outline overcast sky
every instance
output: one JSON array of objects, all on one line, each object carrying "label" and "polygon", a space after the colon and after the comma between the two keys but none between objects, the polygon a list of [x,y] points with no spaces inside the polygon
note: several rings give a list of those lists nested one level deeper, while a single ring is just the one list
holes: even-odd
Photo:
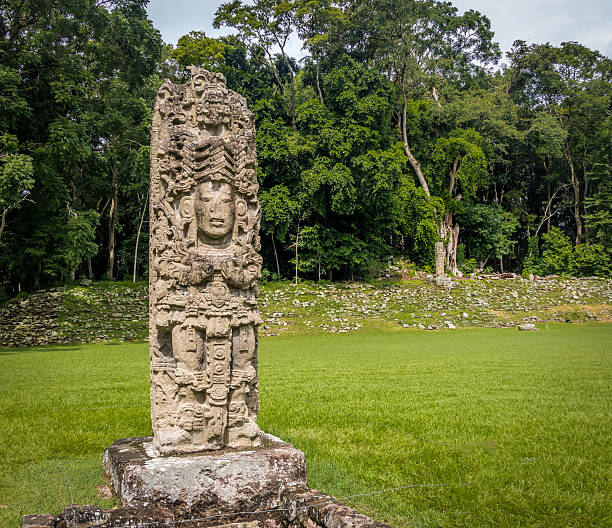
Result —
[{"label": "overcast sky", "polygon": [[[555,46],[564,41],[577,41],[612,58],[612,0],[451,0],[461,12],[471,9],[478,10],[490,19],[496,40],[504,52],[509,50],[515,39],[524,40],[531,44],[549,42]],[[212,28],[212,21],[216,10],[223,0],[150,0],[148,12],[155,26],[160,30],[165,41],[175,45],[179,37],[193,30],[204,30],[207,35],[213,37],[229,33],[228,29],[216,30]],[[299,44],[295,41],[290,53],[295,57],[303,56]]]}]

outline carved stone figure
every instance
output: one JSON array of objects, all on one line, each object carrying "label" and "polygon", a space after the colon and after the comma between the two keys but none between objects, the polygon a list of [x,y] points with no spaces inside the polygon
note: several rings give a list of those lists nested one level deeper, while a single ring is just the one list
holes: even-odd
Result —
[{"label": "carved stone figure", "polygon": [[257,197],[255,134],[253,117],[243,97],[226,88],[224,75],[192,67],[190,83],[178,86],[166,80],[159,89],[154,111],[151,141],[150,252],[150,318],[151,408],[155,447],[162,454],[191,453],[228,447],[247,447],[259,445],[261,433],[255,422],[259,406],[257,371],[257,327],[261,321],[256,302],[257,282],[261,269],[259,238],[260,209]]}]

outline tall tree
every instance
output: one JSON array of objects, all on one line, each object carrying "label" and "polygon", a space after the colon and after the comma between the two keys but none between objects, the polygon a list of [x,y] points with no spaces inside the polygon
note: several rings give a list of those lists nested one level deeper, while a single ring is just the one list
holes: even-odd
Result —
[{"label": "tall tree", "polygon": [[[563,131],[562,150],[574,196],[571,206],[575,228],[575,243],[580,244],[584,234],[583,216],[581,209],[584,205],[584,190],[588,183],[588,172],[589,154],[592,144],[598,144],[596,137],[602,135],[602,117],[609,112],[611,102],[612,60],[575,42],[566,42],[557,47],[548,44],[528,46],[524,41],[516,41],[510,55],[513,81],[511,89],[516,100],[530,109],[536,117],[546,114],[551,116]],[[581,165],[583,169],[582,179],[580,173]]]},{"label": "tall tree", "polygon": [[[12,284],[27,283],[32,287],[73,276],[77,268],[99,250],[100,237],[96,227],[101,214],[110,210],[111,200],[117,212],[117,185],[113,185],[113,174],[118,175],[126,164],[129,139],[148,143],[148,126],[141,126],[148,114],[152,93],[143,97],[142,86],[156,71],[162,44],[160,34],[146,17],[146,0],[87,1],[59,0],[53,2],[7,0],[0,11],[0,69],[18,80],[10,99],[21,107],[6,123],[1,133],[16,137],[19,154],[31,157],[33,182],[29,196],[5,231],[7,245],[3,247],[2,263]],[[115,237],[117,216],[110,216],[108,224],[109,240]],[[115,148],[120,144],[122,154]]]},{"label": "tall tree", "polygon": [[473,197],[479,189],[485,186],[488,174],[486,157],[481,147],[482,141],[482,136],[472,129],[454,131],[447,137],[442,137],[435,141],[431,155],[431,165],[429,171],[429,179],[435,187],[436,194],[441,195],[446,203],[444,216],[439,225],[438,235],[441,240],[446,240],[445,264],[451,273],[456,275],[459,271],[457,264],[457,249],[459,238],[460,228],[459,224],[453,217],[455,209],[464,196]]},{"label": "tall tree", "polygon": [[[500,48],[491,40],[493,36],[489,20],[478,12],[469,11],[461,15],[450,3],[431,0],[355,0],[347,3],[345,10],[346,19],[345,30],[341,37],[345,43],[344,47],[351,55],[362,60],[369,60],[395,84],[398,97],[396,112],[396,123],[402,139],[405,154],[422,189],[428,197],[432,195],[432,186],[422,165],[427,148],[420,148],[418,135],[424,136],[420,129],[415,137],[411,128],[411,107],[414,101],[426,99],[439,106],[452,99],[457,89],[473,86],[486,77],[486,67],[497,60]],[[451,242],[451,232],[444,227],[445,217],[440,210],[438,215],[439,233],[446,243]],[[446,247],[456,246],[455,242]]]},{"label": "tall tree", "polygon": [[[296,29],[295,12],[295,3],[285,0],[253,0],[252,4],[238,0],[232,0],[221,5],[216,12],[213,25],[216,29],[223,26],[236,28],[242,37],[251,44],[257,44],[266,53],[268,66],[285,98],[292,126],[295,130],[296,109],[295,100],[295,88],[296,64],[288,54],[287,46],[290,37]],[[290,86],[287,90],[281,71],[273,54],[275,48],[279,51],[284,65],[288,73]]]}]

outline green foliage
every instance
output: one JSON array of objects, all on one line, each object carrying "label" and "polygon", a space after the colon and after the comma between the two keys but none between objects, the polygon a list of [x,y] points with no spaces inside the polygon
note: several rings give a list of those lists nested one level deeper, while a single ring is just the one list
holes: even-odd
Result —
[{"label": "green foliage", "polygon": [[133,201],[132,178],[134,171],[143,173],[134,153],[149,142],[152,102],[160,80],[156,74],[162,51],[161,35],[148,21],[143,0],[125,0],[114,2],[51,2],[8,0],[0,11],[0,96],[4,113],[0,119],[0,156],[2,197],[2,246],[0,252],[3,286],[14,292],[20,287],[34,288],[68,278],[88,261],[94,274],[100,276],[109,264],[107,232],[114,234],[121,251],[123,226],[134,216],[130,205]]},{"label": "green foliage", "polygon": [[494,204],[476,204],[463,207],[458,216],[463,227],[461,237],[465,244],[468,255],[479,263],[479,267],[484,267],[491,256],[498,259],[509,254],[516,243],[514,236],[519,226],[519,222],[513,214]]},{"label": "green foliage", "polygon": [[[193,64],[224,73],[228,87],[244,95],[256,120],[264,266],[287,275],[293,262],[298,237],[298,272],[312,279],[332,272],[337,279],[368,274],[391,255],[406,257],[424,267],[433,265],[435,241],[459,223],[459,242],[465,246],[464,266],[472,268],[472,260],[496,268],[537,270],[542,273],[605,273],[612,254],[612,193],[610,167],[612,60],[577,43],[527,45],[517,40],[505,67],[491,71],[500,54],[486,15],[473,11],[461,12],[450,3],[433,0],[289,0],[225,1],[216,12],[214,26],[237,29],[237,34],[212,39],[201,31],[189,31],[175,46],[165,45],[145,14],[146,0],[123,0],[109,2],[6,0],[0,10],[0,235],[0,289],[13,296],[20,288],[47,286],[75,274],[131,276],[135,260],[138,275],[146,276],[149,149],[152,104],[162,78],[185,83],[187,66]],[[569,251],[557,241],[544,239],[541,255],[537,245],[542,232],[556,226],[582,244]],[[296,32],[308,55],[298,62],[289,55],[289,37]]]},{"label": "green foliage", "polygon": [[438,193],[445,193],[452,197],[457,193],[462,193],[467,196],[474,196],[477,190],[484,186],[488,175],[486,157],[480,146],[483,137],[473,129],[466,130],[454,130],[448,138],[440,138],[434,142],[431,155],[432,165],[431,171],[432,179],[439,189]]},{"label": "green foliage", "polygon": [[573,254],[571,258],[570,267],[572,274],[578,276],[609,276],[612,270],[610,258],[604,247],[600,244],[583,243],[575,246]]},{"label": "green foliage", "polygon": [[279,241],[283,242],[285,238],[298,209],[298,204],[292,197],[288,188],[283,185],[277,185],[268,190],[263,190],[259,195],[259,199],[262,211],[262,227],[265,233],[274,235]]},{"label": "green foliage", "polygon": [[190,33],[179,38],[176,48],[171,53],[172,58],[176,60],[181,66],[185,67],[192,65],[202,67],[213,71],[217,71],[225,65],[225,56],[228,46],[218,39],[208,38],[203,31],[191,31]]},{"label": "green foliage", "polygon": [[75,270],[84,259],[92,257],[96,255],[99,249],[95,240],[96,236],[96,228],[100,219],[100,215],[95,210],[82,211],[84,212],[68,211],[69,218],[66,224],[66,242],[63,254],[68,270]]},{"label": "green foliage", "polygon": [[569,237],[558,228],[554,226],[549,233],[545,233],[542,237],[542,253],[540,257],[537,256],[537,247],[532,257],[526,260],[525,269],[542,275],[555,274],[571,274],[577,276],[608,276],[611,272],[611,263],[609,255],[601,244],[585,243],[573,247]]},{"label": "green foliage", "polygon": [[557,119],[545,112],[539,112],[534,117],[527,132],[527,139],[533,144],[538,155],[544,158],[560,158],[563,153],[563,143],[567,136],[567,132],[561,127]]},{"label": "green foliage", "polygon": [[4,214],[8,209],[16,206],[24,197],[28,195],[34,184],[32,157],[22,154],[7,154],[0,158],[0,214]]},{"label": "green foliage", "polygon": [[345,215],[351,214],[355,208],[356,191],[354,179],[349,168],[340,163],[332,164],[330,159],[317,158],[312,168],[303,173],[303,181],[304,195],[314,212],[324,216],[328,210],[334,213]]},{"label": "green foliage", "polygon": [[472,259],[467,259],[463,261],[461,266],[461,270],[464,275],[469,275],[475,271],[478,267],[478,263],[475,259],[471,258]]},{"label": "green foliage", "polygon": [[537,271],[542,275],[570,273],[571,265],[573,249],[569,237],[562,232],[559,228],[553,227],[549,233],[545,233],[542,237],[542,254]]},{"label": "green foliage", "polygon": [[[610,176],[610,165],[598,162],[593,166],[590,176],[596,189],[592,196],[585,198],[585,205],[588,209],[588,213],[584,215],[586,223],[589,228],[589,240],[596,242],[602,245],[606,253],[612,258],[612,179]],[[608,139],[612,139],[612,119],[608,128]],[[610,152],[605,148],[602,154],[603,159],[609,158]]]},{"label": "green foliage", "polygon": [[325,228],[319,225],[304,227],[301,233],[302,258],[299,262],[299,269],[304,272],[327,274],[329,278],[333,277],[333,272],[343,270],[350,276],[355,273],[359,274],[363,272],[369,259],[369,253],[366,244],[355,235],[351,233],[342,233],[333,228]]}]

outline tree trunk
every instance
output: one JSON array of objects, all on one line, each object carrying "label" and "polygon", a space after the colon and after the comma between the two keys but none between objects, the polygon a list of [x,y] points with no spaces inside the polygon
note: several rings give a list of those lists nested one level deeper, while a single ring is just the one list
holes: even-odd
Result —
[{"label": "tree trunk", "polygon": [[455,226],[451,228],[450,233],[450,237],[449,242],[447,248],[449,264],[449,270],[452,275],[456,276],[460,275],[457,263],[457,250],[459,237],[459,233],[460,229],[459,224],[455,224]]},{"label": "tree trunk", "polygon": [[288,68],[290,73],[291,83],[291,96],[290,100],[291,102],[290,109],[291,113],[292,129],[296,131],[295,105],[295,72],[291,65],[291,64],[285,51],[284,45],[275,34],[275,39],[280,49],[283,58],[285,63]]},{"label": "tree trunk", "polygon": [[[455,275],[459,275],[457,263],[457,250],[459,235],[459,224],[453,225],[453,214],[452,210],[447,210],[438,228],[438,232],[439,242],[446,241],[445,255],[443,261],[450,274]],[[460,167],[460,159],[455,159],[449,174],[449,180],[448,192],[451,197],[455,191],[456,175]],[[443,265],[437,261],[442,261],[442,255],[437,253],[444,253],[444,246],[441,244],[436,244],[436,274]],[[456,201],[460,200],[462,196],[457,196]]]},{"label": "tree trunk", "polygon": [[[587,155],[586,148],[584,150],[582,162],[583,169],[584,187],[584,194],[583,207],[585,216],[589,215],[588,211],[589,209],[587,204],[588,194],[588,177],[586,163],[586,153]],[[588,232],[588,223],[584,227],[585,237]]]},{"label": "tree trunk", "polygon": [[290,107],[287,103],[286,96],[286,91],[281,79],[275,66],[274,65],[274,61],[272,56],[268,48],[264,47],[264,51],[268,58],[267,64],[272,73],[276,80],[282,94],[283,101],[290,111]]},{"label": "tree trunk", "polygon": [[420,184],[428,197],[431,197],[428,185],[419,162],[414,156],[409,146],[407,135],[407,126],[406,122],[407,118],[407,99],[404,89],[403,92],[403,103],[401,121],[401,130],[404,146],[404,150],[407,157],[416,174]]},{"label": "tree trunk", "polygon": [[322,90],[321,91],[320,80],[320,71],[319,62],[317,58],[316,63],[316,84],[319,97],[321,104],[324,104]]},{"label": "tree trunk", "polygon": [[289,64],[287,59],[287,64],[289,67],[291,74],[291,116],[292,128],[295,132],[296,128],[296,123],[295,100],[295,75],[293,70]]},{"label": "tree trunk", "polygon": [[295,283],[297,286],[298,282],[298,258],[299,236],[299,221],[298,221],[296,234],[295,251]]},{"label": "tree trunk", "polygon": [[278,279],[280,279],[280,269],[278,256],[274,238],[274,231],[271,236],[272,240],[272,243],[275,257],[277,270]]},{"label": "tree trunk", "polygon": [[88,259],[87,257],[87,263],[88,277],[90,280],[93,276],[92,262],[90,256]]},{"label": "tree trunk", "polygon": [[115,167],[111,167],[111,172],[113,191],[113,196],[111,201],[109,213],[108,252],[109,258],[108,256],[107,276],[109,280],[113,280],[114,275],[115,244],[116,246],[115,234],[117,214],[118,198],[118,191],[117,172]]},{"label": "tree trunk", "polygon": [[575,244],[577,245],[581,243],[583,227],[581,218],[579,205],[580,203],[580,187],[574,165],[568,140],[566,139],[564,143],[564,150],[570,169],[571,178],[574,195],[573,212],[576,225],[576,233]]},{"label": "tree trunk", "polygon": [[491,250],[488,254],[484,261],[481,261],[479,265],[480,269],[484,269],[489,259],[493,253],[493,250]]},{"label": "tree trunk", "polygon": [[6,218],[7,210],[4,210],[2,213],[0,223],[0,240],[1,242],[3,232],[5,228],[6,222]]},{"label": "tree trunk", "polygon": [[[548,193],[548,204],[547,208],[550,207],[551,201],[550,186],[550,182],[547,187]],[[551,217],[549,216],[547,220],[547,233],[550,233],[551,225]]]},{"label": "tree trunk", "polygon": [[133,270],[133,283],[137,282],[136,281],[137,262],[139,241],[141,231],[148,202],[149,194],[147,193],[145,201],[139,223],[138,227],[136,240],[135,247],[134,259]]}]

